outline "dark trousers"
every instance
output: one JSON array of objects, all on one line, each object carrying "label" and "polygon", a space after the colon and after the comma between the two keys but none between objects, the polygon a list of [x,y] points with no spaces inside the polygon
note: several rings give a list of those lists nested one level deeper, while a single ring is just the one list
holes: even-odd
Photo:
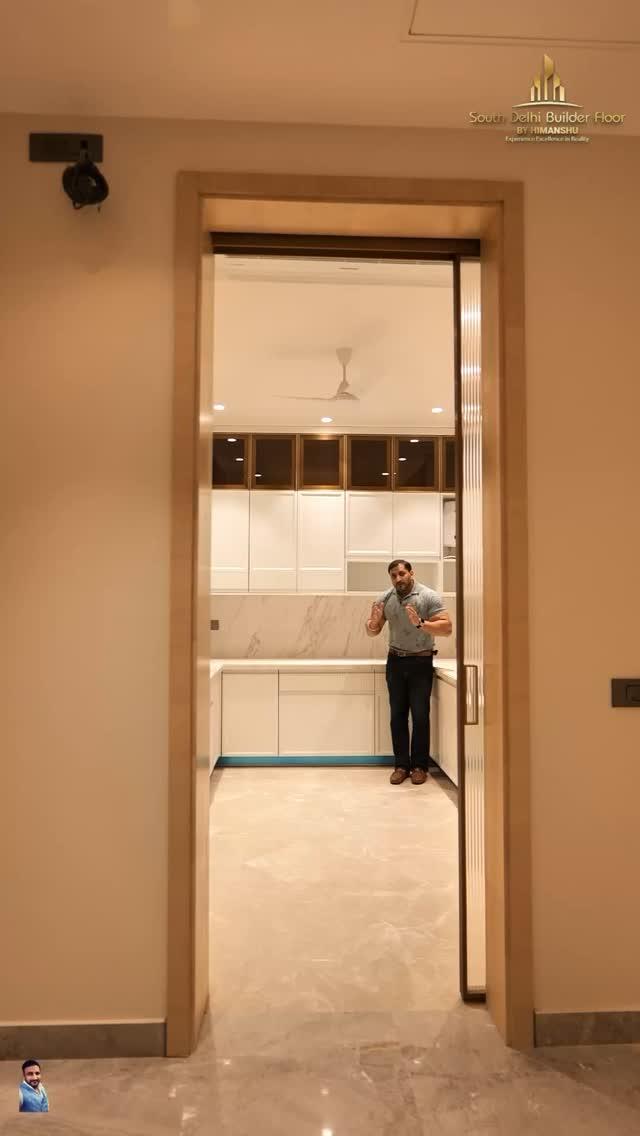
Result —
[{"label": "dark trousers", "polygon": [[[386,676],[390,705],[390,722],[396,768],[412,769],[416,768],[427,769],[430,750],[430,703],[433,680],[433,656],[400,657],[389,654],[386,666]],[[409,740],[409,710],[412,718],[411,744]]]}]

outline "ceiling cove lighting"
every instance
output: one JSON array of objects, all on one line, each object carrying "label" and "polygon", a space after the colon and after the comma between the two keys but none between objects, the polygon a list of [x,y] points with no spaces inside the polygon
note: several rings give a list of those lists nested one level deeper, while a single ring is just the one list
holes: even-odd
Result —
[{"label": "ceiling cove lighting", "polygon": [[220,403],[215,403],[213,406],[214,411],[222,411],[225,409],[225,405]]}]

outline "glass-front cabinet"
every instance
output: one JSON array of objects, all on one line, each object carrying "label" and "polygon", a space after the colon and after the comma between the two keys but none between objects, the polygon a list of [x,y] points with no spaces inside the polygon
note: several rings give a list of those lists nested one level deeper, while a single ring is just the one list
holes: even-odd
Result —
[{"label": "glass-front cabinet", "polygon": [[212,457],[212,487],[216,489],[233,489],[244,488],[248,486],[248,440],[246,436],[217,434],[213,436]]},{"label": "glass-front cabinet", "polygon": [[384,436],[347,436],[348,455],[347,464],[348,475],[347,484],[349,489],[358,490],[391,490],[392,475],[391,456],[391,439]]},{"label": "glass-front cabinet", "polygon": [[456,445],[454,437],[442,437],[442,464],[441,485],[442,491],[454,493],[456,489]]},{"label": "glass-front cabinet", "polygon": [[436,491],[439,486],[439,439],[435,437],[426,437],[395,437],[393,441],[394,465],[394,475],[393,488],[397,490],[409,490]]},{"label": "glass-front cabinet", "polygon": [[252,444],[251,487],[255,489],[295,489],[296,443],[296,436],[284,435],[253,435]]},{"label": "glass-front cabinet", "polygon": [[299,464],[299,488],[304,489],[344,489],[344,439],[340,436],[314,436],[302,435],[300,439]]}]

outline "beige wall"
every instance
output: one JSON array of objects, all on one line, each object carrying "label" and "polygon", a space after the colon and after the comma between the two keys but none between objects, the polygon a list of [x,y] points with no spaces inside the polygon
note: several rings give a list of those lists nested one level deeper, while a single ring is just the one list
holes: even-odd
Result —
[{"label": "beige wall", "polygon": [[[636,271],[640,250],[636,199],[640,173],[640,140],[595,137],[588,146],[509,147],[499,135],[149,122],[0,119],[6,175],[0,184],[3,247],[1,311],[10,317],[0,339],[3,408],[2,547],[4,636],[2,751],[7,778],[0,829],[19,857],[7,880],[0,997],[3,1021],[81,1020],[164,1017],[165,968],[169,497],[172,342],[171,313],[174,176],[179,168],[349,174],[522,179],[526,182],[526,262],[531,591],[531,644],[535,1005],[541,1011],[640,1008],[639,929],[634,898],[640,842],[636,813],[640,790],[640,715],[609,709],[608,676],[638,671],[640,534],[633,510],[640,397],[636,376]],[[105,132],[105,168],[113,193],[102,212],[74,212],[59,188],[60,169],[26,161],[29,130],[88,129]],[[551,662],[562,629],[562,657]]]}]

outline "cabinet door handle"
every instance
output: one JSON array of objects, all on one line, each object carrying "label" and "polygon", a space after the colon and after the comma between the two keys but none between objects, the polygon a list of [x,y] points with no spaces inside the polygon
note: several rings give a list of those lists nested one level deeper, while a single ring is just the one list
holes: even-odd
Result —
[{"label": "cabinet door handle", "polygon": [[[469,664],[465,664],[465,725],[479,725],[479,669],[477,665]],[[473,681],[469,681],[471,676]]]}]

